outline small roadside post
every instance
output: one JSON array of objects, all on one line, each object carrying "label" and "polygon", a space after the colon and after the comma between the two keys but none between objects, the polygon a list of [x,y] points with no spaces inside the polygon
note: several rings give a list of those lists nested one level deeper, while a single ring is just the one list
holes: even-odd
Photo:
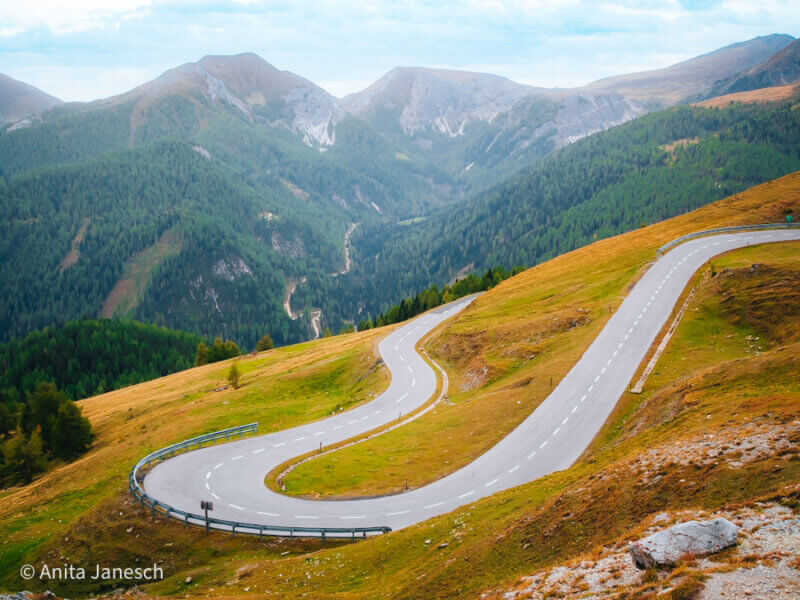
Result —
[{"label": "small roadside post", "polygon": [[201,500],[201,509],[205,511],[205,517],[206,533],[210,532],[209,531],[209,522],[208,511],[213,509],[213,503],[210,501]]}]

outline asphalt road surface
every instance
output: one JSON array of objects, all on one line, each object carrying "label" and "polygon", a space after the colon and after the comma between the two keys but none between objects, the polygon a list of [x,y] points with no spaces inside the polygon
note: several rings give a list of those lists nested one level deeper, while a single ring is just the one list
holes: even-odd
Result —
[{"label": "asphalt road surface", "polygon": [[462,299],[413,319],[383,339],[378,348],[393,377],[389,388],[371,402],[323,420],[295,428],[189,452],[159,463],[145,477],[144,488],[151,497],[180,509],[198,514],[201,500],[213,500],[215,518],[265,525],[308,527],[362,527],[385,526],[398,529],[430,518],[494,493],[569,467],[580,456],[609,416],[694,272],[712,257],[729,250],[750,245],[800,239],[800,230],[780,230],[719,235],[686,242],[671,250],[650,267],[575,366],[528,418],[489,451],[458,471],[424,487],[396,495],[357,500],[305,500],[276,493],[265,487],[264,478],[271,469],[291,458],[365,432],[392,421],[425,403],[436,390],[436,374],[414,349],[416,342],[434,327],[465,308],[473,298]]}]

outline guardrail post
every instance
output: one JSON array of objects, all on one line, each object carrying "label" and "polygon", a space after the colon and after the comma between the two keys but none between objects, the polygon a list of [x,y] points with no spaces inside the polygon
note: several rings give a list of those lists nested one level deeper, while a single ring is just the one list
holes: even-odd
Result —
[{"label": "guardrail post", "polygon": [[262,541],[263,537],[263,528],[261,527],[259,527],[259,541]]},{"label": "guardrail post", "polygon": [[352,536],[352,540],[354,543],[355,539],[355,530],[354,528],[351,532]]},{"label": "guardrail post", "polygon": [[321,532],[321,540],[324,544],[326,537],[326,533],[325,529],[322,529]]},{"label": "guardrail post", "polygon": [[293,528],[290,528],[290,540],[293,540],[294,530]]},{"label": "guardrail post", "polygon": [[165,513],[165,521],[168,521],[170,514],[170,509],[168,508]]},{"label": "guardrail post", "polygon": [[232,525],[232,535],[235,536],[235,531],[236,525],[234,525],[236,524]]}]

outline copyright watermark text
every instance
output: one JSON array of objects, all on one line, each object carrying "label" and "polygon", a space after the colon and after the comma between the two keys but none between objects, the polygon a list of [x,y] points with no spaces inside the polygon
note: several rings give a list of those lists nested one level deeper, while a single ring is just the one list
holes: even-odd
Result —
[{"label": "copyright watermark text", "polygon": [[21,577],[25,580],[38,579],[44,581],[117,581],[121,580],[132,581],[156,581],[164,578],[163,569],[156,564],[145,567],[113,567],[96,564],[87,569],[83,567],[71,564],[51,565],[44,563],[39,567],[29,564],[23,565],[19,571]]}]

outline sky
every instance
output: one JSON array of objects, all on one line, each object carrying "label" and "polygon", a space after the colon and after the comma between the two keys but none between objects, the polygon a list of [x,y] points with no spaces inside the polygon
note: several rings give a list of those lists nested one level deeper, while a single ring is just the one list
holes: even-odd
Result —
[{"label": "sky", "polygon": [[606,76],[667,66],[735,42],[773,33],[800,35],[800,11],[795,0],[595,0],[395,0],[390,2],[341,0],[205,0],[0,0],[0,72],[31,84],[62,99],[86,101],[123,92],[152,79],[168,69],[213,54],[256,53],[274,65],[306,77],[338,97],[364,88],[396,65],[462,69],[500,74],[520,83],[549,87],[575,87]]}]

